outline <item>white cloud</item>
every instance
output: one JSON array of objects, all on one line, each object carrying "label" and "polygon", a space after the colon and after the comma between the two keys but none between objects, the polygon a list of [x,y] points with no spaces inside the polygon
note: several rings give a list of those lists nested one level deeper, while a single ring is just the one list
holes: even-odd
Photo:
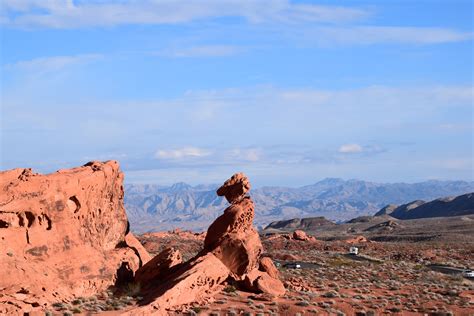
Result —
[{"label": "white cloud", "polygon": [[[14,26],[39,26],[53,28],[72,28],[94,26],[108,26],[124,24],[166,24],[185,23],[201,19],[223,17],[241,17],[253,23],[270,21],[287,22],[309,21],[316,22],[339,22],[357,20],[368,16],[369,12],[363,9],[335,6],[304,4],[296,4],[286,0],[259,1],[255,0],[191,0],[187,1],[169,0],[119,1],[97,1],[86,3],[76,3],[71,0],[58,1],[22,0],[3,0],[2,4],[3,10],[2,16],[7,17],[7,24]],[[15,13],[7,15],[7,11]]]},{"label": "white cloud", "polygon": [[359,153],[363,151],[363,147],[358,144],[347,144],[340,146],[340,147],[338,151],[341,153]]},{"label": "white cloud", "polygon": [[174,160],[186,158],[198,158],[208,156],[212,153],[208,151],[200,148],[194,147],[184,147],[184,148],[168,150],[158,150],[155,154],[155,158],[159,159]]}]

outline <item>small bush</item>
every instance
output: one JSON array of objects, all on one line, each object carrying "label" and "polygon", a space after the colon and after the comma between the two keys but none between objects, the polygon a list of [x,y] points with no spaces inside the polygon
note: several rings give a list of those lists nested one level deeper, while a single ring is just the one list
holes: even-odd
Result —
[{"label": "small bush", "polygon": [[224,290],[224,292],[229,293],[235,293],[237,290],[235,286],[233,285],[228,285]]},{"label": "small bush", "polygon": [[262,303],[258,304],[255,306],[260,309],[264,309],[265,307],[266,306]]},{"label": "small bush", "polygon": [[130,282],[132,283],[127,283],[127,285],[125,287],[125,293],[129,296],[135,297],[139,295],[141,291],[141,287],[140,283],[136,282]]},{"label": "small bush", "polygon": [[199,314],[202,310],[202,308],[198,306],[194,306],[196,307],[192,307],[191,310],[195,312],[197,314]]},{"label": "small bush", "polygon": [[79,305],[83,302],[79,299],[74,299],[71,303],[74,305]]}]

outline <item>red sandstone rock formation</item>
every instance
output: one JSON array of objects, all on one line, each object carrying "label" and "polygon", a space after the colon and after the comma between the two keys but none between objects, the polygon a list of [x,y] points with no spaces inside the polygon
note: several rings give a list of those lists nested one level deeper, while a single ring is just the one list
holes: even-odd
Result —
[{"label": "red sandstone rock formation", "polygon": [[[254,204],[250,197],[246,195],[250,188],[250,184],[245,174],[239,173],[234,175],[217,190],[217,194],[226,198],[232,204],[209,226],[204,242],[204,249],[194,258],[189,261],[169,270],[169,275],[159,272],[150,279],[142,276],[153,275],[150,271],[150,267],[158,265],[157,269],[161,270],[162,258],[154,259],[137,271],[137,278],[147,286],[147,282],[159,285],[150,288],[145,294],[145,299],[141,304],[145,306],[129,311],[130,315],[153,313],[165,315],[170,308],[200,300],[211,295],[221,288],[220,284],[229,277],[241,282],[250,290],[275,295],[281,295],[285,293],[285,289],[278,277],[278,272],[273,263],[269,258],[260,259],[262,245],[257,231],[253,228]],[[156,282],[157,274],[161,278],[160,282]]]},{"label": "red sandstone rock formation", "polygon": [[242,173],[235,173],[230,179],[226,180],[224,184],[217,190],[217,196],[224,196],[230,204],[236,203],[240,200],[245,197],[246,193],[250,190],[251,187],[247,177]]},{"label": "red sandstone rock formation", "polygon": [[136,272],[135,279],[136,281],[145,286],[150,283],[159,282],[165,276],[169,273],[171,268],[175,267],[182,263],[182,259],[180,251],[172,248],[166,248],[152,259],[144,265]]},{"label": "red sandstone rock formation", "polygon": [[148,253],[128,230],[128,223],[123,204],[123,175],[116,161],[91,162],[81,167],[63,170],[47,175],[34,174],[30,169],[15,169],[0,173],[0,314],[13,314],[39,310],[52,303],[78,296],[89,296],[106,289],[113,284],[126,281],[117,279],[120,276],[133,276],[133,272],[150,259]]},{"label": "red sandstone rock formation", "polygon": [[306,232],[305,232],[301,230],[295,230],[292,235],[292,237],[294,240],[305,241],[316,241],[316,238],[312,236],[307,235]]},{"label": "red sandstone rock formation", "polygon": [[264,257],[260,259],[260,264],[259,268],[260,270],[265,272],[270,276],[276,279],[279,279],[280,275],[279,271],[275,266],[271,258],[267,257]]},{"label": "red sandstone rock formation", "polygon": [[346,243],[350,244],[354,244],[365,243],[369,242],[366,237],[362,236],[358,236],[345,240]]},{"label": "red sandstone rock formation", "polygon": [[304,241],[308,239],[308,237],[304,231],[299,230],[295,230],[292,235],[293,239],[297,240]]}]

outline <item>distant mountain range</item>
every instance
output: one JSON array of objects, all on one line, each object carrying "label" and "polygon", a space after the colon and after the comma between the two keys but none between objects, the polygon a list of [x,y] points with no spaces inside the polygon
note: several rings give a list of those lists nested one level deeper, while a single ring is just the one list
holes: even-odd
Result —
[{"label": "distant mountain range", "polygon": [[[372,216],[365,215],[357,217],[345,222],[345,225],[355,224],[364,226],[363,223],[376,224],[365,228],[363,232],[381,232],[386,233],[401,225],[407,220],[436,218],[441,218],[448,221],[450,217],[459,216],[474,215],[474,193],[469,193],[458,196],[441,198],[428,202],[417,200],[399,206],[392,204],[385,206]],[[278,230],[289,231],[299,229],[307,231],[326,231],[334,226],[339,226],[323,217],[310,217],[308,218],[297,218],[272,222],[264,229],[267,231]]]},{"label": "distant mountain range", "polygon": [[[400,205],[415,200],[431,200],[444,196],[456,196],[474,191],[474,182],[458,181],[427,181],[413,184],[401,183],[376,183],[358,180],[347,180],[328,178],[314,184],[297,188],[281,187],[265,187],[251,190],[250,194],[255,202],[256,215],[255,224],[259,227],[263,227],[273,221],[295,218],[323,216],[328,219],[339,222],[360,216],[373,214],[389,203]],[[178,183],[170,186],[129,184],[125,186],[125,205],[130,221],[132,230],[136,232],[167,230],[175,228],[198,230],[203,230],[229,205],[223,198],[217,197],[215,191],[218,185],[203,185],[193,186],[183,183]]]}]

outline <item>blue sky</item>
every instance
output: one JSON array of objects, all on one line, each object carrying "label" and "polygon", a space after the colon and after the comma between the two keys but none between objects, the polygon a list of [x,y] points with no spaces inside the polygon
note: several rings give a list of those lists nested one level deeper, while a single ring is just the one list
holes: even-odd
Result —
[{"label": "blue sky", "polygon": [[430,179],[454,179],[473,180],[473,1],[445,0],[405,1],[284,1],[219,0],[181,1],[168,0],[116,1],[2,0],[1,17],[1,170],[29,166],[42,173],[79,165],[91,160],[119,159],[127,182],[168,184],[183,181],[193,184],[221,182],[236,171],[245,171],[256,185],[305,185],[327,177],[355,178],[381,182],[412,182]]}]

